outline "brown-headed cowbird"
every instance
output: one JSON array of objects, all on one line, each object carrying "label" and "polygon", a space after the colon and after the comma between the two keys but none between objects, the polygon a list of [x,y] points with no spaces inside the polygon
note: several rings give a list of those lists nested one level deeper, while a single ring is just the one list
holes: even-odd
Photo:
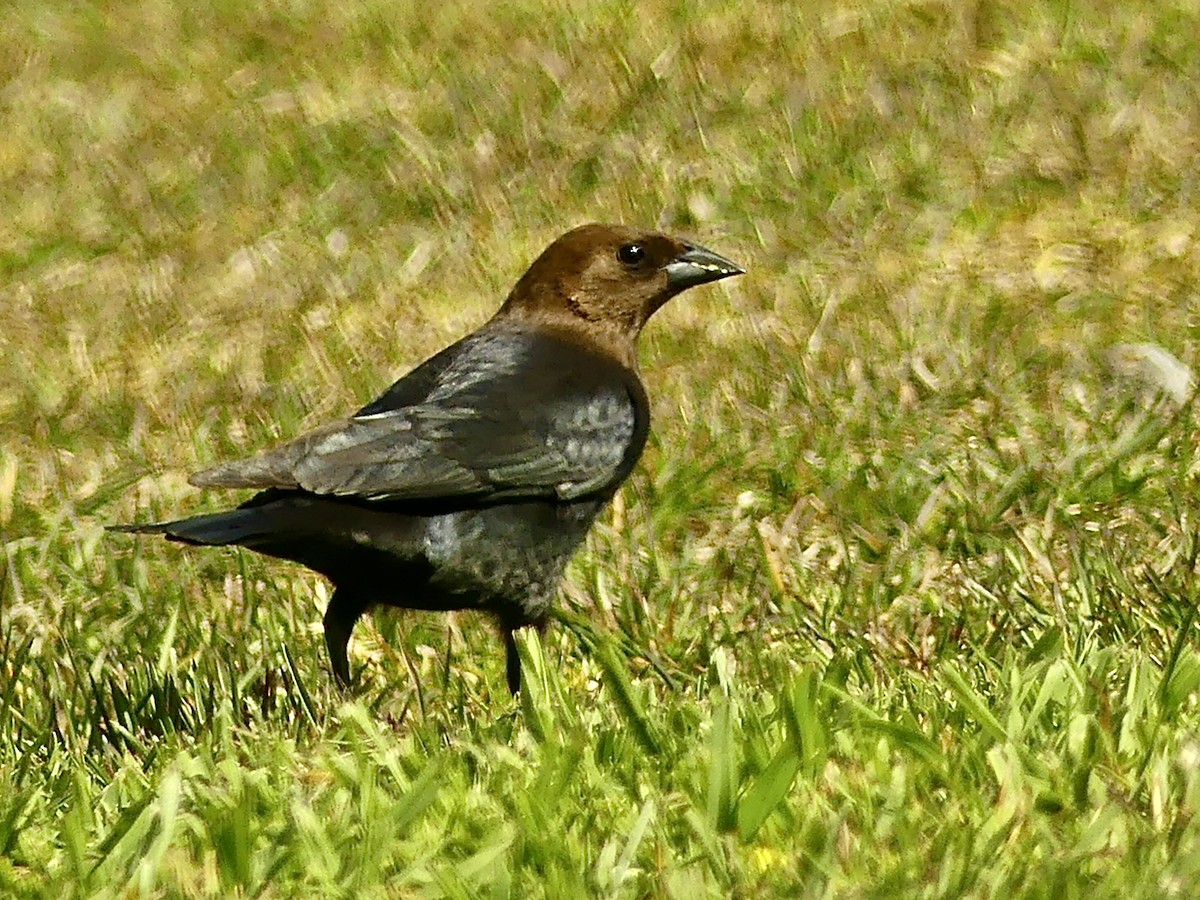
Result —
[{"label": "brown-headed cowbird", "polygon": [[595,518],[630,472],[642,452],[649,428],[649,402],[637,370],[635,339],[651,315],[676,294],[688,288],[743,272],[736,264],[704,248],[659,233],[594,223],[571,230],[550,245],[528,269],[491,321],[414,369],[350,418],[315,430],[252,458],[219,465],[192,476],[191,484],[207,488],[256,488],[260,492],[234,510],[158,524],[120,526],[119,530],[163,534],[172,540],[197,545],[237,545],[302,564],[326,576],[335,586],[323,623],[333,671],[342,684],[350,680],[347,647],[354,624],[364,611],[377,604],[425,610],[480,609],[494,614],[506,639],[508,687],[518,690],[521,672],[512,632],[523,625],[544,626],[562,572]]}]

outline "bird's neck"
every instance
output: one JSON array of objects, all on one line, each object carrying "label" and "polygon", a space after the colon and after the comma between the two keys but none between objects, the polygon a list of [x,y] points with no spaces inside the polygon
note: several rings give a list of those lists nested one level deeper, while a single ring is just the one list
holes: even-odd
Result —
[{"label": "bird's neck", "polygon": [[632,371],[638,371],[636,341],[640,329],[632,331],[615,323],[593,321],[583,319],[567,311],[540,309],[528,310],[517,307],[505,307],[493,320],[497,325],[511,323],[535,329],[593,352],[597,352],[612,359]]}]

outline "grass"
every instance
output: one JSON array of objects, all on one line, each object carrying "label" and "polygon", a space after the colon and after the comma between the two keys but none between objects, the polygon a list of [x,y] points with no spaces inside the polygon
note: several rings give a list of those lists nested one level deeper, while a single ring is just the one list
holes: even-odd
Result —
[{"label": "grass", "polygon": [[[1200,10],[1194,4],[946,3],[773,4],[633,2],[473,5],[415,11],[382,0],[187,5],[19,3],[0,20],[0,106],[0,307],[0,893],[10,896],[1188,897],[1200,876],[1200,659],[1197,620],[1200,500],[1193,405],[1162,402],[1108,364],[1114,343],[1154,343],[1193,363],[1197,333]],[[644,461],[571,568],[559,624],[520,645],[530,677],[519,701],[506,695],[500,642],[480,618],[381,612],[361,623],[352,648],[363,682],[352,696],[333,689],[319,635],[327,587],[300,569],[238,552],[198,552],[104,534],[104,524],[219,508],[229,499],[188,489],[183,472],[258,448],[356,407],[414,363],[483,320],[540,247],[568,226],[594,219],[650,224],[692,236],[748,266],[749,275],[683,296],[656,317],[643,342],[656,429]]]}]

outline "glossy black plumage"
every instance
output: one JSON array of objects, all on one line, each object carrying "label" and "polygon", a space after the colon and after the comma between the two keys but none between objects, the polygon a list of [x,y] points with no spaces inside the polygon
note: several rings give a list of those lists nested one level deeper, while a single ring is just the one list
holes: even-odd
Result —
[{"label": "glossy black plumage", "polygon": [[229,512],[118,530],[158,533],[185,544],[236,545],[303,564],[328,577],[336,587],[323,623],[333,668],[342,683],[350,680],[347,645],[357,617],[376,603],[418,609],[483,609],[495,615],[506,637],[509,687],[519,686],[519,665],[510,633],[519,626],[544,624],[562,571],[597,515],[631,471],[645,446],[650,407],[636,368],[634,340],[648,317],[676,292],[742,271],[709,251],[668,237],[616,226],[593,225],[573,230],[551,245],[529,269],[492,321],[424,362],[349,419],[316,430],[255,457],[218,466],[192,477],[198,487],[259,489],[259,494]]}]

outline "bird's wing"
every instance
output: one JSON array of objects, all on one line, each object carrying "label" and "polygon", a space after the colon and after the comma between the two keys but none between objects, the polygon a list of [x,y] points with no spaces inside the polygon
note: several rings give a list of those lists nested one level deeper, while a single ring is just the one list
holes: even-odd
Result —
[{"label": "bird's wing", "polygon": [[433,403],[351,420],[345,428],[316,440],[293,468],[299,486],[314,493],[361,497],[374,500],[425,500],[458,496],[574,499],[601,491],[618,479],[635,428],[633,402],[626,391],[609,391],[576,397],[577,402],[546,402],[532,397],[512,398],[490,383],[470,396],[457,396],[454,403]]},{"label": "bird's wing", "polygon": [[517,343],[508,340],[492,346],[468,347],[440,370],[422,402],[394,407],[385,399],[399,394],[393,389],[348,421],[310,433],[255,458],[218,467],[192,479],[201,486],[299,488],[313,493],[385,501],[424,501],[460,498],[487,501],[505,499],[576,499],[613,490],[630,470],[645,439],[645,401],[635,374],[597,356],[580,365],[579,349],[538,341]]}]

